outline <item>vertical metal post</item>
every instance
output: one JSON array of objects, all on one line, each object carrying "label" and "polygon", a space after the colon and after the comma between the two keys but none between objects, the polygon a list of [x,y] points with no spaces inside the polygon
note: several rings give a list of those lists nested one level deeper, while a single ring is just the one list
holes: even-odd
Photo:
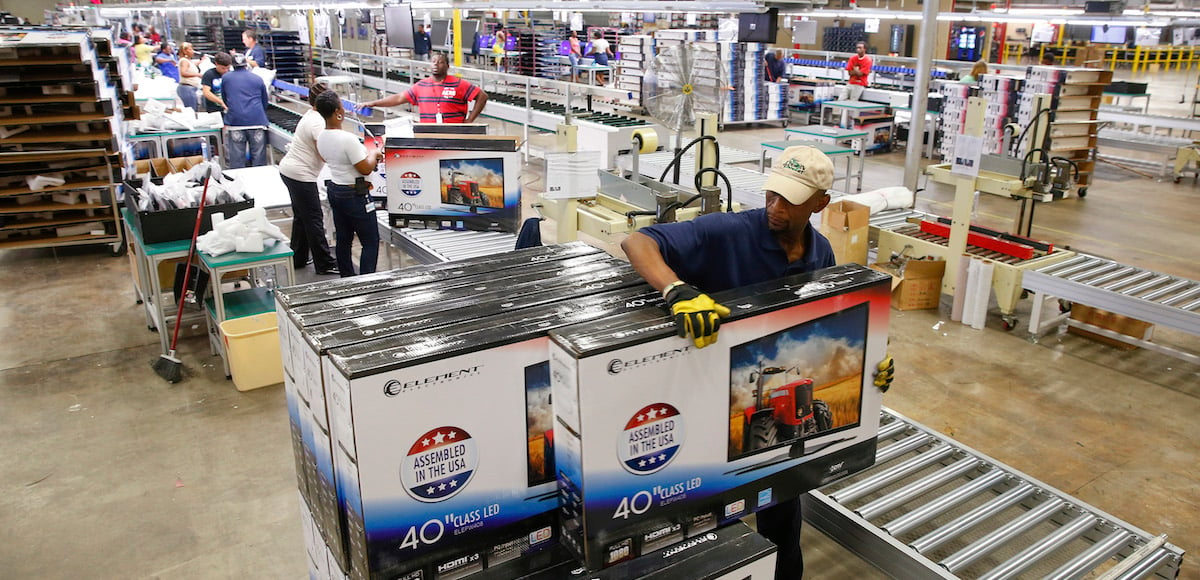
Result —
[{"label": "vertical metal post", "polygon": [[939,1],[927,0],[923,7],[923,18],[920,28],[916,74],[911,113],[910,128],[905,158],[904,185],[913,191],[917,190],[921,163],[922,140],[924,140],[928,102],[929,83],[932,67],[934,44],[936,44]]}]

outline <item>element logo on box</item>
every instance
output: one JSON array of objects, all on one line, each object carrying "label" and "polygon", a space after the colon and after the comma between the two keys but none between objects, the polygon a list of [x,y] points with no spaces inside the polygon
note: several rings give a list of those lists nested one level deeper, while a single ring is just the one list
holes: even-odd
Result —
[{"label": "element logo on box", "polygon": [[668,360],[685,355],[692,349],[689,345],[681,348],[673,349],[660,353],[643,357],[639,359],[626,360],[618,359],[613,359],[608,363],[607,368],[608,373],[614,375],[618,374],[625,370],[628,370],[651,364]]},{"label": "element logo on box", "polygon": [[670,404],[656,403],[647,406],[636,412],[626,424],[618,440],[618,457],[626,469],[636,475],[645,475],[654,473],[665,467],[677,454],[683,441],[684,431],[682,417],[679,411]]},{"label": "element logo on box", "polygon": [[421,194],[422,186],[422,181],[419,174],[411,171],[406,171],[400,175],[399,184],[401,192],[406,196],[415,197]]},{"label": "element logo on box", "polygon": [[476,443],[466,431],[453,426],[444,426],[426,432],[414,442],[401,466],[401,479],[409,495],[418,501],[430,503],[442,501],[454,496],[468,484],[478,465],[478,455]]},{"label": "element logo on box", "polygon": [[418,389],[478,375],[482,365],[478,365],[460,369],[418,379],[406,381],[390,380],[385,383],[383,389],[385,396],[392,397]]}]

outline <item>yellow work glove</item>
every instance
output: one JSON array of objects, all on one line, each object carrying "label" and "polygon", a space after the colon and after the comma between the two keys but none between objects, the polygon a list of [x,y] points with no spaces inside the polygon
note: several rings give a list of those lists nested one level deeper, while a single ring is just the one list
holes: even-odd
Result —
[{"label": "yellow work glove", "polygon": [[680,282],[668,287],[665,298],[675,318],[677,334],[681,337],[691,336],[697,348],[702,348],[716,342],[721,318],[729,316],[730,310],[714,301],[694,287]]},{"label": "yellow work glove", "polygon": [[891,385],[894,378],[895,370],[895,364],[893,359],[889,354],[885,354],[885,358],[878,363],[876,372],[874,374],[874,385],[878,387],[883,392],[887,392]]}]

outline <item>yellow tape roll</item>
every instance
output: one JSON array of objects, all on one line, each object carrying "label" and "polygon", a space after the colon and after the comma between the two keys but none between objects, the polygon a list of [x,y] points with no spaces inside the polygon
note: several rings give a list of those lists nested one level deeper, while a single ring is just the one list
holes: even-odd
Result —
[{"label": "yellow tape roll", "polygon": [[658,138],[655,130],[651,128],[641,128],[633,131],[632,136],[635,139],[641,137],[641,146],[639,150],[640,153],[648,153],[656,151],[658,147]]}]

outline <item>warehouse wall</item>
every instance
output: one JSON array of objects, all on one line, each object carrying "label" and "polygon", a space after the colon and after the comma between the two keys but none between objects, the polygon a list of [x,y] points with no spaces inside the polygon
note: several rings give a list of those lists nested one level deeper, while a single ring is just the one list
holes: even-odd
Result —
[{"label": "warehouse wall", "polygon": [[42,24],[44,19],[44,11],[54,9],[57,2],[54,0],[0,0],[0,9],[24,18],[30,22],[36,24]]}]

